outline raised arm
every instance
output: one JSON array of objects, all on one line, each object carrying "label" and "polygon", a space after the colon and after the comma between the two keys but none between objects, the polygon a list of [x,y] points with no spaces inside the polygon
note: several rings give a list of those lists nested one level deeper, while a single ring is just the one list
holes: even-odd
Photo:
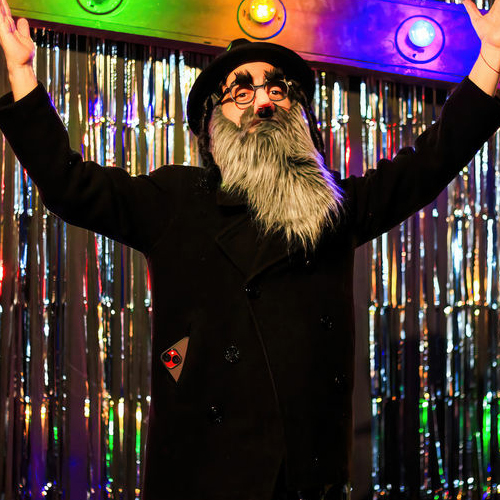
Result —
[{"label": "raised arm", "polygon": [[33,60],[35,52],[35,46],[30,36],[29,25],[26,19],[19,19],[17,23],[13,20],[9,6],[5,0],[0,0],[0,43],[5,55],[9,78],[15,101],[19,100],[33,90],[37,85],[37,80],[33,70]]},{"label": "raised arm", "polygon": [[477,34],[481,41],[481,49],[476,62],[471,71],[469,78],[480,88],[486,93],[492,96],[495,94],[498,84],[500,76],[500,2],[496,1],[485,15],[482,15],[472,0],[463,0],[463,3],[469,15],[472,24]]},{"label": "raised arm", "polygon": [[125,169],[117,167],[103,167],[91,161],[84,161],[79,153],[72,150],[67,132],[43,86],[38,84],[33,70],[34,44],[30,37],[28,21],[21,19],[15,24],[6,0],[0,0],[0,44],[5,54],[12,91],[0,98],[0,128],[20,162],[37,186],[41,197],[46,207],[67,222],[100,233],[146,253],[153,247],[176,209],[177,180],[180,176],[175,169],[160,169],[150,176],[130,176]]}]

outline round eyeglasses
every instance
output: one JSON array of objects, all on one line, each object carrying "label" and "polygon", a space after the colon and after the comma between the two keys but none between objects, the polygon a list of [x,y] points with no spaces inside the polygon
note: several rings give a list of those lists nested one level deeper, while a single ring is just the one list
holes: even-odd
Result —
[{"label": "round eyeglasses", "polygon": [[253,102],[257,89],[262,88],[265,90],[271,101],[278,102],[287,98],[291,82],[287,82],[286,80],[273,80],[271,81],[266,81],[261,85],[255,85],[248,83],[243,83],[233,82],[223,93],[219,102],[223,104],[224,97],[228,94],[232,101],[239,105],[246,105]]}]

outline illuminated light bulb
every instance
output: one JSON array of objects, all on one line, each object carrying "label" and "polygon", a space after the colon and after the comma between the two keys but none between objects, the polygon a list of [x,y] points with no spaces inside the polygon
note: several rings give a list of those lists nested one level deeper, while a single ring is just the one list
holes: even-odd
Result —
[{"label": "illuminated light bulb", "polygon": [[252,0],[250,7],[250,15],[253,20],[259,23],[266,23],[270,21],[275,17],[276,13],[276,6],[274,0]]},{"label": "illuminated light bulb", "polygon": [[411,41],[415,46],[420,47],[426,47],[432,44],[436,36],[436,32],[434,27],[430,21],[420,19],[413,24],[409,30],[408,35]]}]

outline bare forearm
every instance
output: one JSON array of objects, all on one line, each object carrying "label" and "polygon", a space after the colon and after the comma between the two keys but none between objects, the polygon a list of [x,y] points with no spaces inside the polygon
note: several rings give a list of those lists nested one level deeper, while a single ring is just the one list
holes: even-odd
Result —
[{"label": "bare forearm", "polygon": [[500,50],[483,44],[478,58],[471,71],[469,76],[470,80],[474,83],[486,93],[492,96],[496,93],[500,77]]},{"label": "bare forearm", "polygon": [[9,69],[9,78],[14,98],[15,101],[19,100],[32,91],[37,85],[37,79],[31,65],[27,65],[12,69]]}]

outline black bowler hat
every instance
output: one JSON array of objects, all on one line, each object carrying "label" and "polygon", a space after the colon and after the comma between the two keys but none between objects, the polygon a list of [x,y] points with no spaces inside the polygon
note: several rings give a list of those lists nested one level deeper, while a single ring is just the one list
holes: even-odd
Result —
[{"label": "black bowler hat", "polygon": [[231,71],[243,64],[253,62],[265,62],[282,69],[287,78],[299,82],[310,103],[313,99],[315,85],[314,74],[305,61],[295,52],[280,45],[264,42],[253,42],[242,38],[232,41],[226,51],[216,57],[200,74],[194,83],[189,94],[187,106],[188,123],[192,131],[197,135],[200,131],[203,104],[207,97],[218,91],[220,83],[225,80]]}]

